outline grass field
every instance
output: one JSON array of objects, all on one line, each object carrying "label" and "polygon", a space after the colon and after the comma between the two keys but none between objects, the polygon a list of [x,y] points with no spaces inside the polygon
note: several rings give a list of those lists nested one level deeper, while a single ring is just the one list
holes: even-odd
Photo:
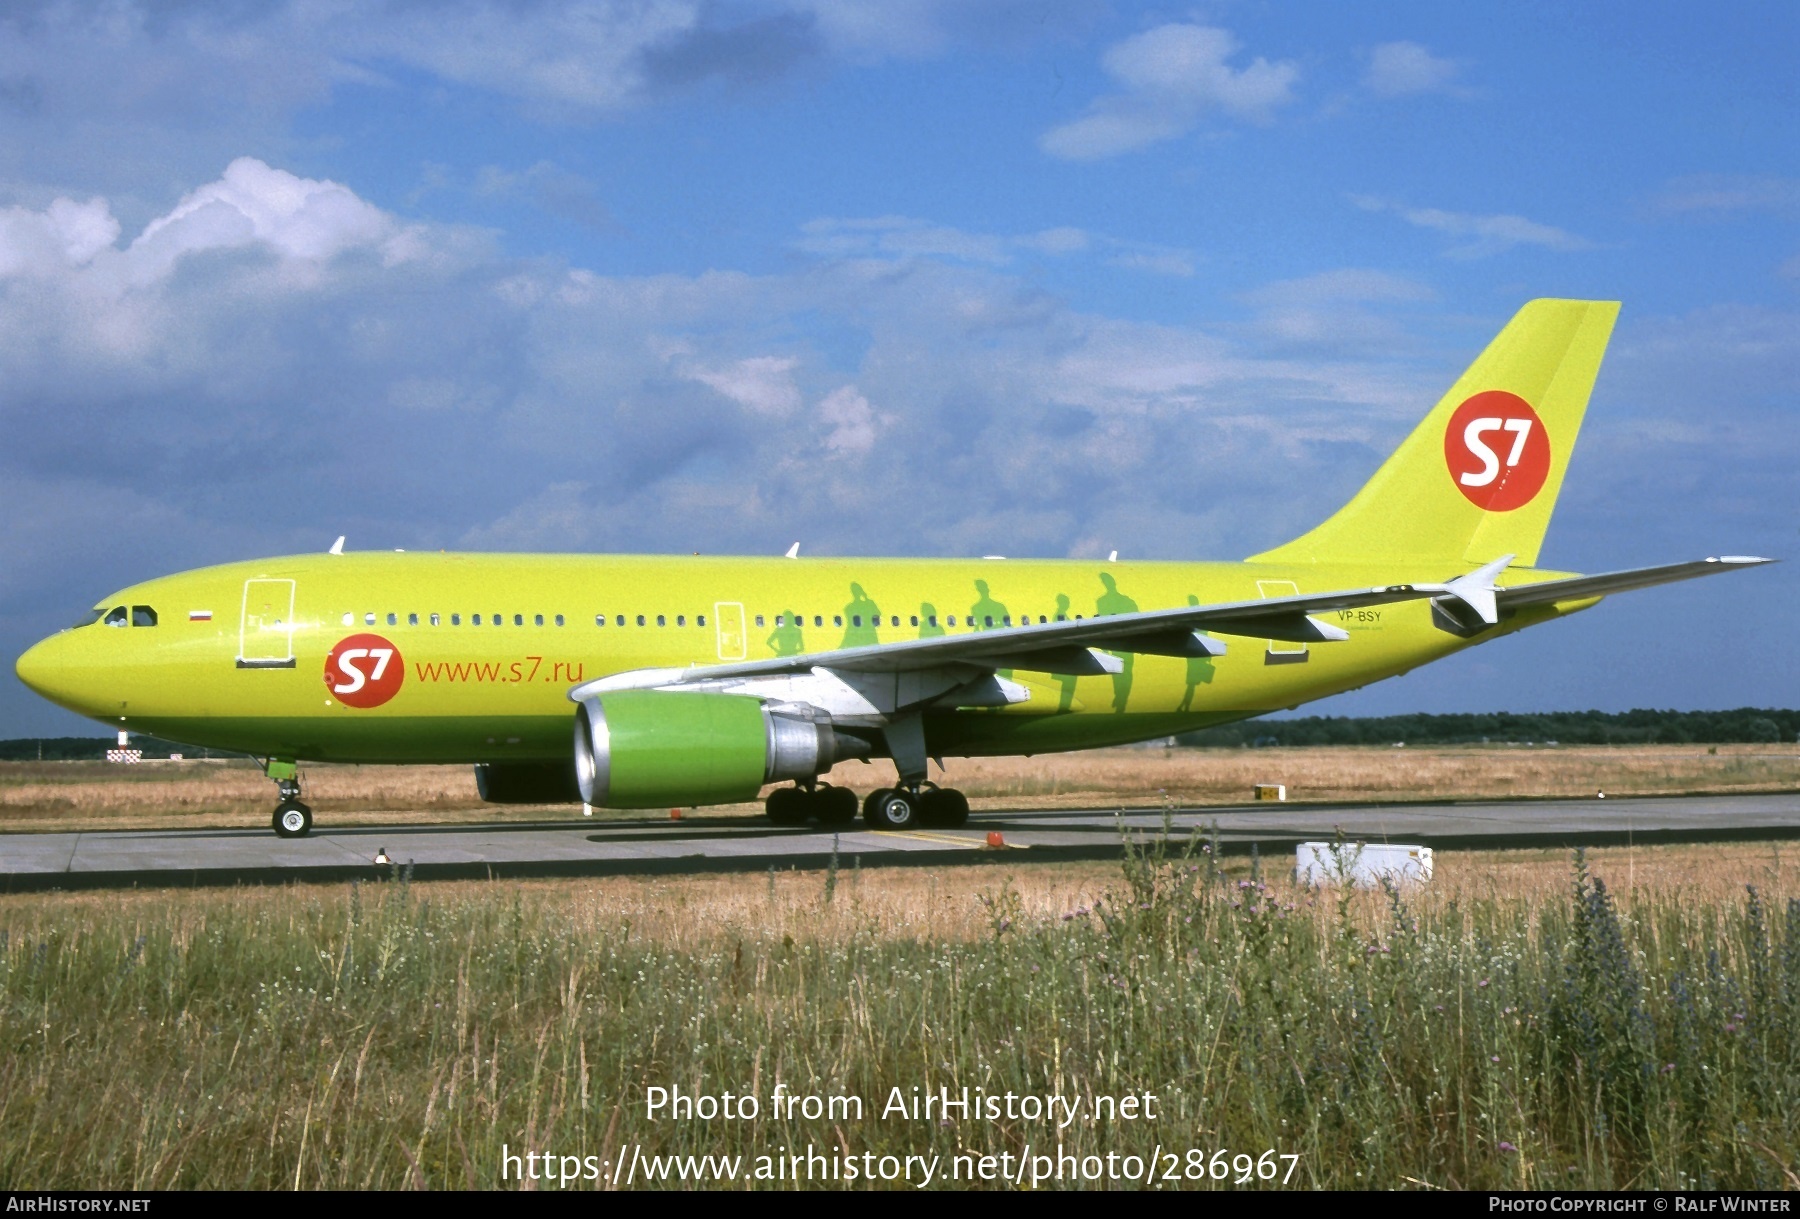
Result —
[{"label": "grass field", "polygon": [[[1160,805],[1165,796],[1189,807],[1243,803],[1255,783],[1286,783],[1294,801],[1333,801],[1536,797],[1780,790],[1800,787],[1800,750],[1793,746],[1730,745],[1533,748],[1494,746],[1408,748],[1328,747],[1293,749],[1118,749],[1028,758],[950,760],[945,782],[965,789],[975,807],[1077,807],[1097,804]],[[121,766],[87,762],[0,763],[0,832],[80,829],[266,826],[274,788],[251,763],[194,762]],[[567,807],[497,807],[479,803],[469,767],[312,766],[305,770],[306,796],[322,825],[533,820],[573,815]],[[863,792],[893,781],[892,768],[884,763],[841,765],[829,778]],[[710,816],[754,815],[759,806],[739,805],[706,810]]]},{"label": "grass field", "polygon": [[[741,1177],[765,1154],[937,1156],[946,1175],[958,1154],[1137,1156],[1189,1186],[1292,1156],[1294,1187],[1800,1187],[1800,882],[1777,846],[1598,849],[1580,864],[1553,852],[1443,853],[1428,891],[1314,895],[1200,853],[1127,863],[704,877],[0,897],[0,1187],[385,1187],[501,1185],[503,1147],[614,1162],[643,1155],[742,1155]],[[1084,1097],[1155,1094],[1155,1121],[912,1120],[880,1114],[890,1089],[916,1086]],[[674,1120],[645,1111],[649,1086],[761,1097],[756,1120]],[[767,1111],[778,1085],[792,1093],[862,1098],[861,1116],[776,1116]]]}]

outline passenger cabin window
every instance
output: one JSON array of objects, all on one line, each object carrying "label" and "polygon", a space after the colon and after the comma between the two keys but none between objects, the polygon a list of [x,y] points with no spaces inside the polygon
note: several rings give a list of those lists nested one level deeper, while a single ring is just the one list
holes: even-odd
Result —
[{"label": "passenger cabin window", "polygon": [[386,616],[386,623],[391,626],[399,624],[397,614],[393,612],[389,612]]},{"label": "passenger cabin window", "polygon": [[[754,620],[757,627],[763,627],[765,624],[764,615],[758,613]],[[781,625],[780,620],[781,615],[777,615],[777,625]],[[701,625],[705,625],[702,621]]]},{"label": "passenger cabin window", "polygon": [[596,627],[604,627],[606,624],[606,614],[598,614],[595,618]]},{"label": "passenger cabin window", "polygon": [[461,625],[461,616],[458,612],[451,615],[451,625]]},{"label": "passenger cabin window", "polygon": [[408,618],[408,626],[419,626],[419,615],[416,613],[409,613]]},{"label": "passenger cabin window", "polygon": [[[698,615],[696,621],[697,626],[704,627],[707,625],[705,615]],[[760,617],[758,623],[760,626]]]},{"label": "passenger cabin window", "polygon": [[471,621],[472,625],[478,626],[482,625],[482,615],[478,614],[471,615]]},{"label": "passenger cabin window", "polygon": [[[523,616],[519,614],[514,614],[514,626],[523,626]],[[537,625],[542,625],[542,618],[540,614],[537,620]]]},{"label": "passenger cabin window", "polygon": [[554,616],[554,626],[561,627],[565,625],[563,614],[558,614]]},{"label": "passenger cabin window", "polygon": [[656,624],[658,627],[662,627],[666,625],[665,619],[664,615],[660,614],[656,616]]},{"label": "passenger cabin window", "polygon": [[534,616],[534,624],[539,627],[542,627],[545,623],[544,617],[541,613]]},{"label": "passenger cabin window", "polygon": [[155,627],[158,623],[157,613],[152,607],[137,605],[133,605],[131,609],[132,626],[137,627]]},{"label": "passenger cabin window", "polygon": [[348,627],[354,625],[354,614],[351,612],[345,612],[342,617],[342,625]]},{"label": "passenger cabin window", "polygon": [[677,615],[676,624],[679,627],[685,626],[685,615]]},{"label": "passenger cabin window", "polygon": [[366,612],[364,618],[365,625],[375,626],[377,619],[377,615],[373,612]]},{"label": "passenger cabin window", "polygon": [[822,627],[823,623],[822,616],[816,615],[814,617],[814,623],[815,627]]},{"label": "passenger cabin window", "polygon": [[121,605],[113,608],[105,616],[104,621],[106,625],[116,627],[125,627],[129,625],[129,613],[127,607]]},{"label": "passenger cabin window", "polygon": [[441,625],[440,614],[435,612],[429,615],[429,624],[435,627]]}]

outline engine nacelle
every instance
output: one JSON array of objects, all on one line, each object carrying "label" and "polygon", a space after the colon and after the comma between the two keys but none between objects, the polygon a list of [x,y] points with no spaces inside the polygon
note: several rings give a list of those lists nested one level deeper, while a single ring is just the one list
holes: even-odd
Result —
[{"label": "engine nacelle", "polygon": [[485,802],[500,804],[574,804],[582,801],[574,765],[569,761],[544,763],[522,762],[477,764],[474,769],[479,796]]},{"label": "engine nacelle", "polygon": [[764,783],[817,777],[843,757],[867,756],[867,745],[835,733],[825,712],[800,704],[771,704],[743,695],[697,692],[634,690],[594,695],[579,704],[575,726],[575,771],[581,797],[587,804],[619,808],[717,804],[753,800]]}]

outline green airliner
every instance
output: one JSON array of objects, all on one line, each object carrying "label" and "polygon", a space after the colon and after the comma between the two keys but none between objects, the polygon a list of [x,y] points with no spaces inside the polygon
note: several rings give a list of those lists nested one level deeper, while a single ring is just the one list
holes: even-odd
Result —
[{"label": "green airliner", "polygon": [[931,759],[1062,751],[1128,743],[1241,719],[1363,686],[1492,638],[1585,609],[1606,595],[1767,561],[1734,556],[1586,577],[1536,568],[1538,553],[1619,305],[1541,299],[1527,304],[1346,507],[1300,538],[1239,563],[671,557],[333,552],[222,565],[148,581],[107,596],[83,624],[42,641],[17,660],[18,677],[49,700],[120,729],[259,756],[280,791],[273,828],[289,838],[310,831],[297,768],[302,761],[474,764],[484,799],[637,808],[746,801],[773,783],[766,810],[776,824],[849,824],[860,807],[855,792],[819,781],[838,760],[892,758],[901,782],[859,802],[872,828],[962,824],[969,807],[959,792],[927,782]]}]

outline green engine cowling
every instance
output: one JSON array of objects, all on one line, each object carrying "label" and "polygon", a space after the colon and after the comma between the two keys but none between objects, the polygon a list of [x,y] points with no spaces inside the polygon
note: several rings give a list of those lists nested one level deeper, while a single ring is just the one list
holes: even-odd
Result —
[{"label": "green engine cowling", "polygon": [[637,690],[612,692],[587,698],[578,705],[575,728],[575,767],[582,798],[587,804],[624,809],[753,801],[764,783],[790,779],[809,779],[828,770],[838,758],[849,754],[825,715],[808,706],[770,705],[754,698],[732,694]]}]

